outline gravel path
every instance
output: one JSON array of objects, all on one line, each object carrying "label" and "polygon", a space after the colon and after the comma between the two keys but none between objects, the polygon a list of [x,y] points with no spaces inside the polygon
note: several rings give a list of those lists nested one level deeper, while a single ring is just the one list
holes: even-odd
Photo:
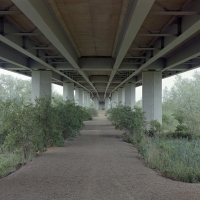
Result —
[{"label": "gravel path", "polygon": [[29,163],[16,172],[7,177],[0,180],[0,200],[80,200],[165,200],[187,200],[200,199],[200,184],[193,184],[183,183],[164,178],[154,171],[146,167],[142,160],[138,159],[138,154],[135,148],[128,144],[121,141],[118,137],[121,133],[115,130],[101,113],[99,117],[94,119],[93,121],[85,123],[86,125],[79,138],[74,141],[68,141],[66,147],[60,148],[51,148],[44,154],[34,159],[34,161]]}]

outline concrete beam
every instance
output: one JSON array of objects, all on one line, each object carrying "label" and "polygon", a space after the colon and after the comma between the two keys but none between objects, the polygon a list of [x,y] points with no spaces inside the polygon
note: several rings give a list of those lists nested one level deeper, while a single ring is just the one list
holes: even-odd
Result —
[{"label": "concrete beam", "polygon": [[[0,51],[0,59],[15,65],[23,68],[24,69],[32,71],[32,67],[36,69],[40,69],[51,70],[55,72],[63,77],[67,78],[67,80],[73,82],[87,90],[89,90],[65,74],[54,68],[51,64],[46,62],[46,60],[41,56],[45,56],[45,53],[42,51],[40,51],[40,59],[37,55],[37,54],[36,50],[33,50],[29,51],[22,47],[23,41],[23,37],[12,35],[2,36],[4,35],[0,34],[0,41],[2,42],[0,45],[0,50],[2,47],[2,51]],[[7,32],[16,32],[17,30],[15,29],[7,23],[5,23],[4,26],[4,31]],[[26,38],[26,47],[29,47],[35,45],[30,39]]]},{"label": "concrete beam", "polygon": [[[176,48],[180,45],[182,45],[189,38],[197,33],[198,33],[200,25],[200,21],[199,17],[195,16],[183,16],[181,25],[182,27],[182,34],[181,34],[177,37],[166,37],[164,41],[165,45],[163,49],[154,51],[153,54],[154,56],[148,59],[147,60],[144,64],[140,66],[140,68],[135,71],[120,84],[113,90],[115,90],[125,83],[131,78],[134,76],[136,76],[156,61]],[[180,50],[178,51],[179,55],[177,57],[175,62],[175,57],[174,59],[173,57],[174,61],[170,60],[172,57],[166,60],[166,64],[164,61],[164,66],[168,68],[173,67],[184,62],[185,62],[190,59],[200,55],[199,53],[195,53],[195,52],[190,54],[187,58],[184,58],[185,55],[184,55],[186,51],[188,51],[188,53],[190,53],[190,51],[186,50],[188,48],[184,48],[184,51]],[[190,9],[194,11],[199,11],[200,7],[200,1],[196,1],[192,7]],[[171,33],[175,31],[177,31],[177,29],[175,25],[170,28],[167,33]],[[161,45],[159,40],[154,46],[156,48]],[[197,48],[196,45],[193,51],[192,50],[192,48],[190,48],[192,52],[194,51],[198,49]],[[182,59],[181,57],[182,54]]]},{"label": "concrete beam", "polygon": [[199,56],[200,56],[200,48],[199,50],[200,43],[200,39],[198,39],[187,45],[183,48],[170,56],[170,57],[166,59],[166,67],[161,71],[165,71],[172,68],[175,68],[180,65]]},{"label": "concrete beam", "polygon": [[39,0],[19,0],[21,1],[16,0],[12,0],[12,1],[35,25],[45,36],[56,48],[69,62],[83,77],[91,86],[97,94],[98,97],[98,93],[83,71],[81,71],[79,66],[78,65],[78,56],[72,46],[69,40],[53,17],[51,13],[48,9],[43,1]]},{"label": "concrete beam", "polygon": [[155,1],[156,0],[147,0],[149,1],[143,0],[138,0],[134,1],[130,1],[130,3],[128,6],[130,10],[129,17],[128,15],[126,20],[127,24],[125,31],[123,32],[123,36],[122,41],[118,41],[121,43],[117,46],[119,46],[115,54],[115,62],[114,64],[112,73],[111,73],[109,81],[106,88],[104,97],[105,97],[107,90],[114,76],[122,61],[131,45],[137,34],[139,30]]}]

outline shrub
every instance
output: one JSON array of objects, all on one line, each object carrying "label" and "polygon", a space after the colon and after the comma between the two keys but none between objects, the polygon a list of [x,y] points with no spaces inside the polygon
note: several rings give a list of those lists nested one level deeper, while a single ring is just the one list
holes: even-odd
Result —
[{"label": "shrub", "polygon": [[162,129],[162,125],[156,120],[151,120],[149,124],[150,124],[149,130],[146,131],[146,134],[151,137],[155,137],[157,135],[161,133]]},{"label": "shrub", "polygon": [[167,111],[164,110],[162,116],[162,128],[163,132],[167,133],[168,132],[174,132],[176,128],[176,127],[179,123],[175,118],[171,112]]},{"label": "shrub", "polygon": [[90,107],[88,108],[87,108],[89,112],[90,112],[93,117],[97,117],[98,116],[98,112],[94,107]]},{"label": "shrub", "polygon": [[15,171],[23,160],[21,159],[23,158],[18,155],[14,154],[10,154],[6,153],[7,154],[0,154],[0,178],[5,176],[9,174],[11,172]]},{"label": "shrub", "polygon": [[90,115],[86,109],[76,105],[73,101],[68,101],[56,101],[54,106],[55,108],[55,112],[58,117],[58,122],[57,122],[62,133],[63,138],[65,139],[75,137],[77,136],[79,132],[83,127],[83,121],[88,118],[88,115],[90,118]]},{"label": "shrub", "polygon": [[52,105],[50,97],[45,96],[47,97],[40,98],[35,100],[34,110],[34,114],[33,119],[34,119],[39,130],[39,134],[40,138],[42,141],[42,145],[44,145],[44,147],[48,147],[56,145],[57,146],[63,146],[64,144],[62,134],[62,130],[60,126],[59,125],[59,120],[60,120],[59,116],[56,111],[57,107]]},{"label": "shrub", "polygon": [[140,143],[139,147],[139,151],[143,157],[150,167],[158,170],[165,175],[170,178],[186,182],[200,182],[200,140],[193,140],[189,141],[184,139],[167,139],[161,138],[163,139],[155,138],[144,138],[142,142]]},{"label": "shrub", "polygon": [[183,124],[178,124],[176,128],[175,132],[174,132],[167,134],[167,136],[175,139],[178,138],[184,138],[190,140],[192,139],[194,135],[190,132],[189,131],[186,125],[187,124],[185,124],[181,123]]},{"label": "shrub", "polygon": [[126,143],[134,144],[134,138],[131,136],[126,134],[122,136],[123,141],[128,142]]},{"label": "shrub", "polygon": [[40,140],[38,140],[39,135],[38,132],[38,127],[37,127],[35,122],[36,122],[33,116],[34,114],[34,109],[32,105],[30,104],[27,105],[22,107],[16,104],[11,104],[9,108],[10,112],[7,115],[4,120],[4,130],[6,130],[8,134],[7,135],[4,142],[4,148],[8,150],[10,152],[21,154],[23,155],[24,160],[28,160],[32,154],[36,151],[37,147],[39,146]]},{"label": "shrub", "polygon": [[83,127],[83,121],[88,120],[92,118],[92,114],[88,109],[75,105],[75,103],[70,101],[63,101],[58,99],[51,103],[51,99],[48,97],[43,97],[45,98],[36,99],[35,104],[29,103],[25,105],[20,105],[15,103],[4,101],[6,102],[0,102],[0,107],[2,107],[0,114],[0,121],[1,125],[0,132],[0,137],[2,140],[1,144],[1,148],[7,151],[11,152],[15,154],[22,155],[24,160],[28,160],[34,156],[36,152],[40,151],[44,151],[45,147],[56,146],[64,146],[64,139],[77,136],[79,132]]},{"label": "shrub", "polygon": [[126,133],[132,135],[137,141],[141,140],[142,134],[145,128],[146,124],[144,114],[141,109],[136,107],[133,109],[129,108],[131,107],[121,105],[117,105],[119,106],[112,108],[107,111],[108,119],[112,122],[116,129],[123,130],[125,130]]}]

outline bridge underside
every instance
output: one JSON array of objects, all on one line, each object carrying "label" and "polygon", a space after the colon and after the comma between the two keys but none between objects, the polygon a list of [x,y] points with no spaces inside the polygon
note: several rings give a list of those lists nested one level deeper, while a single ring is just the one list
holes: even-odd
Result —
[{"label": "bridge underside", "polygon": [[[107,98],[113,98],[112,103],[121,101],[130,106],[134,106],[134,88],[143,84],[144,88],[143,93],[144,97],[152,99],[152,103],[156,104],[155,98],[146,94],[151,90],[157,94],[159,105],[161,96],[160,85],[161,79],[199,67],[200,62],[200,1],[196,0],[106,0],[102,2],[102,0],[1,0],[0,4],[0,67],[4,69],[29,76],[40,77],[47,72],[50,82],[64,86],[64,94],[71,100],[74,88],[76,88],[76,99],[81,92],[88,103],[90,97],[96,98],[95,102],[104,101],[107,108],[109,104]],[[32,94],[39,95],[38,89],[32,89],[37,92]],[[81,105],[85,101],[77,99]],[[146,105],[143,99],[143,106]],[[160,77],[158,81],[156,77]],[[146,88],[144,83],[147,83]]]}]

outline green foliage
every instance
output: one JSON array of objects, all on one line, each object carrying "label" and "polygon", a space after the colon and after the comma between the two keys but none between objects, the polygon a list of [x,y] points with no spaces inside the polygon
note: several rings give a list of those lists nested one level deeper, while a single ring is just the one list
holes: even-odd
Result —
[{"label": "green foliage", "polygon": [[98,115],[98,111],[93,107],[91,106],[88,108],[87,109],[91,114],[93,117],[97,117]]},{"label": "green foliage", "polygon": [[4,129],[6,129],[8,134],[7,135],[4,142],[4,147],[10,152],[22,154],[24,159],[27,160],[29,159],[35,149],[36,148],[34,144],[37,139],[37,129],[34,117],[33,116],[33,107],[31,104],[27,105],[25,105],[22,107],[16,104],[10,104],[10,113],[5,117],[4,122]]},{"label": "green foliage", "polygon": [[135,107],[142,108],[142,100],[138,100],[135,104]]},{"label": "green foliage", "polygon": [[47,147],[56,145],[57,146],[62,146],[64,145],[62,135],[62,131],[58,124],[59,122],[59,115],[56,114],[56,106],[53,106],[53,104],[51,104],[51,100],[48,96],[41,98],[35,100],[34,111],[34,118],[36,122],[35,126],[36,125],[38,127],[40,135],[42,142],[42,144],[41,148],[43,148],[42,146]]},{"label": "green foliage", "polygon": [[22,157],[20,156],[19,155],[6,153],[7,154],[0,154],[0,178],[3,177],[7,175],[11,172],[15,171],[19,166],[22,161]]},{"label": "green foliage", "polygon": [[176,127],[179,123],[175,118],[171,112],[163,109],[162,120],[162,131],[165,133],[173,132],[175,131]]},{"label": "green foliage", "polygon": [[149,122],[150,126],[149,129],[150,130],[146,131],[147,135],[151,137],[155,137],[157,135],[161,134],[162,129],[162,125],[156,120],[153,120]]},{"label": "green foliage", "polygon": [[145,160],[148,164],[151,167],[158,170],[165,175],[170,178],[186,182],[200,182],[200,140],[193,140],[189,141],[184,139],[170,139],[148,138],[144,138],[142,142],[140,143],[139,147],[139,151],[142,155]]},{"label": "green foliage", "polygon": [[36,99],[35,104],[29,103],[24,104],[20,105],[9,101],[0,101],[0,120],[1,126],[0,131],[1,145],[1,149],[15,154],[21,155],[25,161],[30,159],[39,151],[44,151],[45,148],[56,145],[57,146],[64,146],[64,139],[71,137],[75,137],[83,127],[83,121],[88,120],[92,118],[91,112],[85,108],[75,105],[75,103],[70,101],[54,100],[54,103],[51,103],[51,99],[48,97],[43,97],[45,98]]},{"label": "green foliage", "polygon": [[136,107],[133,109],[129,108],[131,107],[120,105],[117,106],[108,110],[107,115],[108,115],[108,119],[112,122],[116,129],[123,130],[125,130],[127,134],[129,134],[133,136],[133,137],[138,139],[142,136],[140,136],[144,130],[146,125],[144,114],[141,109]]},{"label": "green foliage", "polygon": [[200,108],[199,104],[200,100],[200,91],[199,87],[200,83],[200,74],[199,72],[195,72],[193,76],[193,79],[181,78],[181,76],[177,76],[174,85],[171,90],[169,90],[165,89],[163,95],[163,108],[172,114],[175,118],[180,124],[186,124],[187,127],[189,132],[194,135],[198,135],[200,132]]},{"label": "green foliage", "polygon": [[83,121],[92,119],[92,116],[89,110],[80,106],[78,106],[72,101],[58,101],[60,100],[56,101],[54,106],[55,112],[55,114],[59,117],[57,121],[60,130],[62,130],[62,134],[64,139],[75,137],[79,134],[79,132],[83,127]]},{"label": "green foliage", "polygon": [[21,105],[22,104],[28,102],[30,102],[31,98],[31,82],[26,80],[20,80],[9,75],[0,75],[0,99],[4,100],[8,100]]},{"label": "green foliage", "polygon": [[178,124],[176,128],[175,132],[169,133],[167,135],[168,137],[175,138],[184,138],[190,140],[195,136],[190,132],[189,132],[187,127],[186,124]]},{"label": "green foliage", "polygon": [[128,142],[126,143],[134,144],[134,138],[132,136],[125,134],[122,136],[123,141]]}]

